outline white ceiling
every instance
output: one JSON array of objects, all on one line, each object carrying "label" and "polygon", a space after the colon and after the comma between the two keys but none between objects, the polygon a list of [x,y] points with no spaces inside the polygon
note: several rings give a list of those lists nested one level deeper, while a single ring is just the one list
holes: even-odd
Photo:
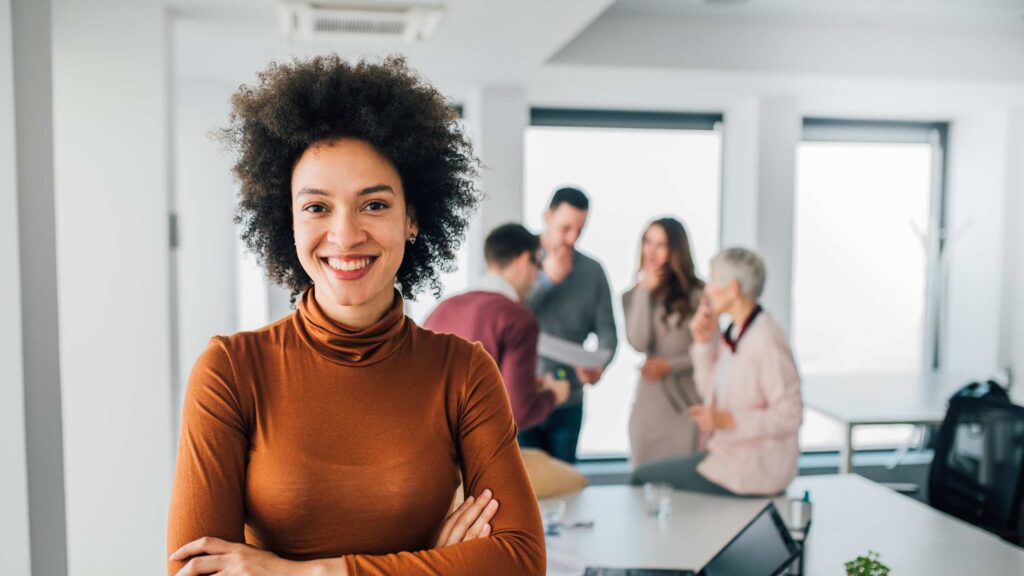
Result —
[{"label": "white ceiling", "polygon": [[618,0],[605,14],[610,17],[629,15],[701,18],[729,18],[776,23],[843,22],[893,26],[969,30],[1009,31],[1024,34],[1024,0]]},{"label": "white ceiling", "polygon": [[328,51],[356,58],[394,53],[405,54],[413,66],[433,81],[443,84],[515,84],[525,82],[530,72],[543,65],[607,9],[614,0],[450,0],[436,1],[356,0],[347,4],[357,6],[397,4],[441,4],[445,11],[433,38],[423,44],[403,44],[375,45],[347,43],[316,44],[287,42],[279,28],[274,0],[177,0],[173,2],[176,71],[181,75],[199,77],[225,77],[232,82],[247,80],[270,59]]},{"label": "white ceiling", "polygon": [[1024,77],[1024,0],[350,0],[348,5],[442,4],[445,12],[433,38],[427,43],[378,45],[344,43],[318,44],[288,42],[279,28],[275,0],[168,0],[173,12],[174,69],[179,76],[214,79],[235,85],[248,81],[271,60],[328,51],[354,58],[400,53],[408,57],[411,65],[448,92],[481,85],[528,84],[532,74],[562,65],[709,70],[752,70],[863,75],[904,76],[1021,81]]}]

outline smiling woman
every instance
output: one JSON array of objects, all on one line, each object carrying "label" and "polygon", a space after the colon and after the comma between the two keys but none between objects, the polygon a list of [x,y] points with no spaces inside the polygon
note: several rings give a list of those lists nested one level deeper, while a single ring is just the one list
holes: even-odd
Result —
[{"label": "smiling woman", "polygon": [[[350,65],[334,56],[269,67],[256,87],[243,87],[235,97],[232,122],[224,137],[240,153],[234,170],[241,183],[239,216],[244,240],[272,278],[302,297],[293,314],[259,330],[213,338],[192,371],[183,407],[181,436],[168,528],[169,574],[290,574],[544,574],[545,559],[539,514],[516,441],[516,429],[499,371],[481,345],[423,330],[403,315],[403,300],[427,285],[437,289],[438,272],[451,262],[479,196],[472,183],[477,162],[439,93],[415,77],[400,60]],[[467,500],[450,511],[461,473]]]}]

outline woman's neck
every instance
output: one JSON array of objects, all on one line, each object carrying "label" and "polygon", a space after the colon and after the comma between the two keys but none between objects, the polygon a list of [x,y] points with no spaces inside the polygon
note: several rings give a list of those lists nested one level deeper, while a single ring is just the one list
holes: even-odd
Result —
[{"label": "woman's neck", "polygon": [[330,300],[330,296],[315,290],[314,294],[317,304],[326,316],[335,323],[352,330],[362,330],[376,323],[390,310],[395,298],[393,290],[383,290],[365,303],[357,305],[340,305]]},{"label": "woman's neck", "polygon": [[740,296],[732,305],[726,313],[729,315],[732,322],[736,329],[742,329],[755,308],[757,307],[757,303]]}]

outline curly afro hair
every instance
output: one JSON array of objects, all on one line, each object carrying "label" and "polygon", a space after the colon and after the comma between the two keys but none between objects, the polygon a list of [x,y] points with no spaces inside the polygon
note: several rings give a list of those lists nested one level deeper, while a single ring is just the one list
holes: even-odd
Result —
[{"label": "curly afro hair", "polygon": [[403,184],[407,205],[419,228],[417,242],[407,245],[396,279],[404,298],[413,299],[427,284],[438,297],[440,293],[439,273],[453,270],[453,263],[471,216],[481,198],[474,182],[479,164],[466,137],[456,123],[456,115],[440,93],[410,70],[403,58],[393,57],[380,62],[351,64],[332,54],[283,64],[273,63],[259,75],[256,86],[243,85],[232,98],[233,109],[229,126],[221,131],[222,138],[237,154],[234,173],[240,182],[239,205],[235,223],[243,225],[242,239],[273,281],[292,290],[292,300],[313,284],[300,262],[294,246],[290,184],[294,167],[303,152],[313,145],[348,137],[368,142],[395,166]]}]

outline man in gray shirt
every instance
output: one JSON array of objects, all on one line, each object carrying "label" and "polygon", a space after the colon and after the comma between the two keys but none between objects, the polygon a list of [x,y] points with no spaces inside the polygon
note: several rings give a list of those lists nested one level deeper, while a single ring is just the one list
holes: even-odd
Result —
[{"label": "man in gray shirt", "polygon": [[[534,310],[543,333],[582,344],[592,332],[597,336],[600,348],[615,351],[617,340],[609,283],[602,267],[597,261],[575,250],[575,246],[585,224],[589,208],[589,200],[583,192],[574,188],[562,188],[556,191],[545,214],[545,229],[540,238],[544,257],[535,287],[526,304]],[[569,399],[543,422],[519,434],[520,446],[540,448],[556,458],[570,463],[576,461],[576,450],[583,417],[583,384],[596,384],[603,375],[604,368],[583,368],[566,365],[541,355],[538,365],[539,374],[563,370],[572,385]]]}]

